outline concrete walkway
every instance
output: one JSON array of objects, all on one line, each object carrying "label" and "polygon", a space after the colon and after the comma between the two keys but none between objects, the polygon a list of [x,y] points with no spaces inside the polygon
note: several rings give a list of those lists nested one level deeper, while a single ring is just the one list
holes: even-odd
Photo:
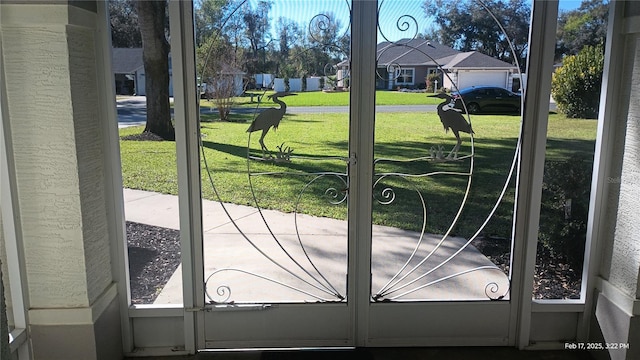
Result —
[{"label": "concrete walkway", "polygon": [[[328,218],[289,214],[245,206],[226,204],[203,200],[204,268],[205,279],[218,270],[207,283],[207,290],[214,301],[223,301],[230,295],[227,301],[246,302],[272,302],[337,300],[326,288],[334,289],[343,296],[346,292],[347,246],[347,222]],[[390,295],[394,296],[431,282],[436,283],[402,297],[403,300],[429,299],[448,300],[487,300],[486,291],[496,284],[502,294],[508,290],[508,279],[502,272],[492,269],[483,269],[466,273],[471,269],[493,266],[492,262],[471,245],[461,250],[466,241],[460,238],[447,238],[415,272],[407,275],[401,284],[417,281]],[[388,227],[374,226],[372,244],[372,283],[374,292],[383,287],[407,262],[420,239],[419,233]],[[174,196],[137,190],[124,189],[126,220],[179,230],[178,199]],[[182,304],[182,275],[180,266],[159,295],[155,303],[168,304]],[[442,238],[437,235],[425,235],[407,269],[414,267],[437,247]],[[439,266],[456,251],[460,252],[444,265]],[[435,268],[432,273],[420,279],[415,279]]]}]

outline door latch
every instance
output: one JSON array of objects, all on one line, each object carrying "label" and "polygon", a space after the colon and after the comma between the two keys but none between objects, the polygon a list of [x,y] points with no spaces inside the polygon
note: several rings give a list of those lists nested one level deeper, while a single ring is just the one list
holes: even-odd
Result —
[{"label": "door latch", "polygon": [[357,161],[356,155],[355,153],[351,153],[348,159],[347,158],[347,163],[350,165],[356,165]]}]

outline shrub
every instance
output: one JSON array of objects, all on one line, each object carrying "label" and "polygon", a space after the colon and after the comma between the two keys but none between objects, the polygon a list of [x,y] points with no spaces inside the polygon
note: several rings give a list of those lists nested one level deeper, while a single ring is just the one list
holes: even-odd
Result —
[{"label": "shrub", "polygon": [[327,76],[326,78],[326,82],[330,89],[332,90],[336,90],[337,86],[337,78],[334,74],[333,76]]},{"label": "shrub", "polygon": [[586,46],[576,55],[568,56],[563,59],[563,65],[553,73],[551,93],[557,104],[558,110],[570,118],[597,118],[601,88],[603,68],[604,64],[604,54],[602,46]]},{"label": "shrub", "polygon": [[581,269],[584,254],[591,181],[591,163],[582,158],[575,158],[564,161],[547,161],[545,167],[539,233],[539,242],[554,256],[563,257],[575,269]]},{"label": "shrub", "polygon": [[434,92],[437,90],[436,87],[436,82],[437,80],[437,85],[442,86],[442,82],[440,74],[436,72],[435,72],[428,74],[425,79],[426,81],[426,91],[429,92]]}]

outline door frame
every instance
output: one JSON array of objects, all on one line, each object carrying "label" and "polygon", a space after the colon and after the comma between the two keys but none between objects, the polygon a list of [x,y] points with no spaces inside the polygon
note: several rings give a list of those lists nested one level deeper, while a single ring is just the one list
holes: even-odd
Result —
[{"label": "door frame", "polygon": [[353,334],[356,346],[365,346],[369,336],[368,332],[371,285],[370,275],[371,271],[372,237],[371,217],[373,203],[371,193],[373,177],[375,114],[375,100],[376,80],[374,76],[376,69],[377,32],[370,29],[377,29],[377,1],[352,0],[352,39],[361,39],[361,41],[351,41],[351,68],[349,151],[349,155],[353,160],[350,169],[349,177],[355,191],[349,190],[350,197],[348,215],[350,220],[348,254],[348,294],[354,294],[352,302],[355,306],[352,316]]},{"label": "door frame", "polygon": [[529,74],[539,74],[535,76],[528,76],[524,101],[521,149],[516,183],[515,234],[512,285],[513,306],[511,317],[510,345],[523,349],[529,344],[532,321],[532,295],[536,258],[546,146],[549,105],[552,71],[544,71],[553,67],[559,0],[541,1],[535,0],[532,6],[527,69]]},{"label": "door frame", "polygon": [[183,294],[185,350],[189,353],[194,353],[198,350],[204,348],[204,282],[203,235],[199,141],[200,137],[198,106],[195,60],[194,8],[192,1],[170,0],[169,10],[172,54],[174,101],[176,144],[176,161],[178,168],[178,186]]}]

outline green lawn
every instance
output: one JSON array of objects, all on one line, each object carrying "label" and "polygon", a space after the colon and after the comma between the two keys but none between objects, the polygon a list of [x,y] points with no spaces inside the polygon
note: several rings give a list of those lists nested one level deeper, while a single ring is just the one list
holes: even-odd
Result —
[{"label": "green lawn", "polygon": [[[412,176],[389,175],[383,177],[374,189],[374,197],[384,203],[385,195],[395,195],[394,201],[386,205],[374,201],[374,223],[419,230],[423,220],[422,197],[427,211],[427,232],[442,233],[448,229],[459,208],[464,208],[452,233],[468,237],[485,221],[502,188],[513,157],[519,125],[519,117],[489,115],[472,117],[475,135],[473,167],[469,159],[449,162],[426,159],[441,145],[445,154],[455,145],[454,135],[445,133],[435,113],[383,113],[376,116],[375,159],[389,159],[376,162],[375,174],[400,173]],[[346,187],[343,176],[346,168],[344,160],[348,155],[348,114],[305,114],[301,115],[286,115],[277,131],[271,131],[265,138],[266,145],[274,152],[279,145],[293,149],[291,162],[272,162],[247,159],[247,154],[260,159],[259,133],[247,134],[250,116],[233,123],[211,122],[202,124],[203,145],[213,182],[223,201],[255,206],[256,201],[262,207],[290,212],[294,211],[342,219],[346,217],[346,201],[336,205],[331,204],[334,188],[339,200]],[[171,142],[145,142],[122,140],[121,147],[124,187],[177,194],[177,179],[175,159],[175,144]],[[593,157],[596,121],[569,119],[555,114],[550,117],[547,155],[554,160],[569,159],[582,155]],[[510,219],[513,206],[513,191],[509,191],[504,203],[487,226],[486,233],[498,236],[508,236],[511,228]],[[203,197],[217,200],[203,166]],[[469,135],[464,138],[459,156],[468,155],[471,151]],[[122,136],[142,132],[142,127],[120,129]],[[463,206],[466,191],[470,172],[472,172],[470,190]],[[449,172],[454,174],[423,175],[435,172]],[[247,168],[253,176],[247,175]]]},{"label": "green lawn", "polygon": [[[313,92],[300,92],[295,96],[283,98],[287,105],[292,107],[299,106],[347,106],[349,103],[350,92],[335,92],[331,93],[319,91]],[[376,93],[376,104],[381,105],[430,105],[439,104],[443,100],[436,98],[431,98],[425,93],[414,93],[378,90]],[[256,96],[252,104],[250,95],[236,98],[236,102],[237,106],[254,106],[258,105]],[[248,91],[248,93],[260,94],[264,94],[263,103],[270,104],[271,102],[266,99],[266,95],[273,94],[273,91],[266,92],[252,91]],[[201,106],[206,107],[210,107],[214,106],[214,101],[201,100]]]}]

